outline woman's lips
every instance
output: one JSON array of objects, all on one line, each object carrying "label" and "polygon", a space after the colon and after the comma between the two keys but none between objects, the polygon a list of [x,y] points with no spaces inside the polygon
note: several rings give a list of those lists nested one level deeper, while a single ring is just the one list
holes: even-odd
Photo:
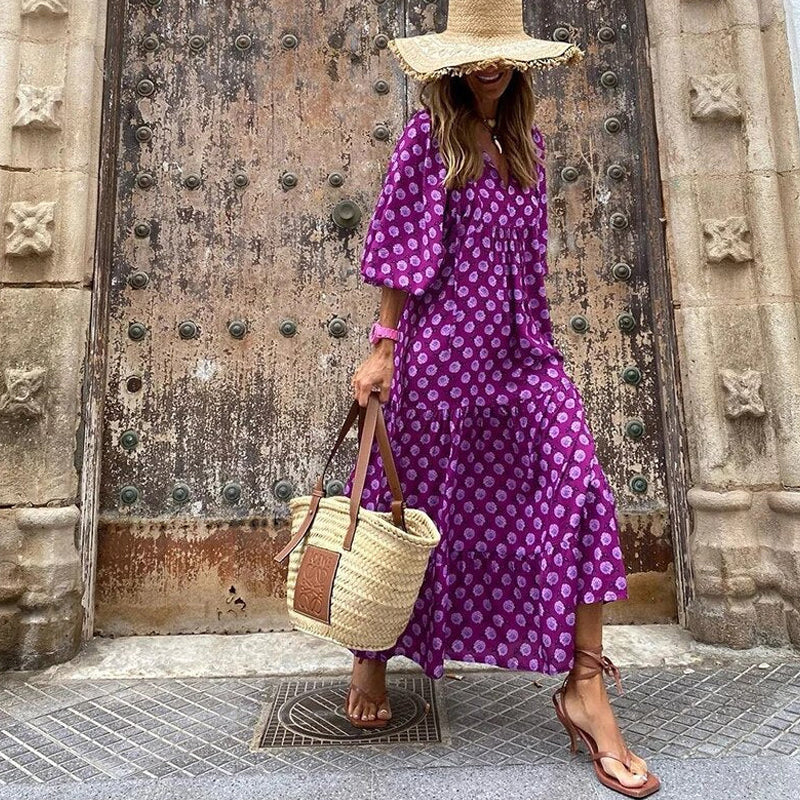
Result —
[{"label": "woman's lips", "polygon": [[499,81],[502,75],[501,71],[493,74],[476,74],[476,78],[481,82],[486,84],[490,84]]}]

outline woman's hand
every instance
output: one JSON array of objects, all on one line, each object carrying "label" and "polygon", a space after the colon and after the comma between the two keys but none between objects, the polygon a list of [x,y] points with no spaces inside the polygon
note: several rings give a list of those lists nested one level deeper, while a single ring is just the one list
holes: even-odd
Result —
[{"label": "woman's hand", "polygon": [[380,339],[369,356],[362,363],[356,371],[352,379],[352,384],[354,397],[362,407],[366,407],[371,392],[375,389],[380,389],[379,401],[382,405],[388,401],[394,369],[394,341],[390,339]]}]

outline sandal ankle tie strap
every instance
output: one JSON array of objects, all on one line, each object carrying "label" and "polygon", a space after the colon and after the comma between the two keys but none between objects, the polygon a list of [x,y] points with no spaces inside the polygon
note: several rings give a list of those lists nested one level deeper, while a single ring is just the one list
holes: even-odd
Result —
[{"label": "sandal ankle tie strap", "polygon": [[576,680],[590,679],[601,672],[613,678],[615,682],[618,694],[622,694],[621,677],[619,669],[607,656],[602,656],[602,647],[598,649],[576,649],[575,656],[577,661],[579,655],[583,654],[590,659],[590,671],[582,675],[572,676]]}]

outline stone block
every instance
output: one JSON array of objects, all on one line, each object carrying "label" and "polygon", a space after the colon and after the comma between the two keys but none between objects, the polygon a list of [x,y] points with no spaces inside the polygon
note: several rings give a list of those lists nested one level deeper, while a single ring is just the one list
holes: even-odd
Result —
[{"label": "stone block", "polygon": [[690,176],[669,178],[664,184],[665,201],[669,210],[667,234],[669,251],[668,256],[671,262],[681,264],[681,269],[671,270],[672,283],[674,296],[682,305],[703,306],[708,304],[705,276],[706,262],[702,236],[698,235],[698,196],[695,177]]},{"label": "stone block", "polygon": [[687,609],[687,620],[688,628],[699,641],[711,644],[720,644],[739,649],[754,647],[758,642],[756,613],[752,602],[729,602],[724,599],[717,598],[697,597],[690,602]]},{"label": "stone block", "polygon": [[654,90],[659,129],[660,168],[664,180],[682,177],[692,176],[694,159],[689,144],[689,132],[677,111],[689,103],[685,96],[686,78],[682,67],[683,49],[681,37],[671,33],[658,38],[652,42],[651,47],[654,70]]},{"label": "stone block", "polygon": [[[787,46],[788,34],[785,23],[781,22],[768,27],[762,34],[762,41],[766,56],[765,65],[774,135],[773,140],[775,151],[775,167],[779,174],[787,174],[800,168],[800,133],[798,129],[798,110],[795,99],[791,62]],[[783,0],[771,0],[782,6]]]},{"label": "stone block", "polygon": [[648,0],[647,7],[648,35],[651,42],[658,42],[665,37],[671,37],[679,40],[681,31],[680,8],[683,0]]},{"label": "stone block", "polygon": [[28,508],[18,509],[16,517],[17,526],[24,534],[24,545],[20,559],[20,566],[23,572],[26,589],[18,602],[23,609],[31,610],[59,603],[69,595],[80,597],[81,587],[81,567],[75,540],[75,528],[78,518],[75,507],[69,506],[58,508]]},{"label": "stone block", "polygon": [[763,302],[785,302],[794,295],[791,270],[787,268],[787,255],[784,231],[786,227],[791,227],[791,221],[780,215],[765,213],[765,209],[781,209],[780,185],[776,174],[770,173],[763,175],[749,175],[745,185],[748,197],[748,203],[751,209],[750,222],[755,256],[758,261],[759,279],[759,299]]},{"label": "stone block", "polygon": [[786,622],[786,611],[792,607],[776,592],[762,592],[754,601],[753,605],[755,612],[758,641],[762,644],[778,647],[788,645],[789,639]]},{"label": "stone block", "polygon": [[0,561],[0,605],[17,602],[26,589],[23,580],[23,570],[21,566],[10,560]]},{"label": "stone block", "polygon": [[0,6],[0,38],[14,38],[19,35],[22,24],[22,20],[19,11],[13,3],[3,2]]},{"label": "stone block", "polygon": [[[14,99],[18,82],[18,66],[19,44],[15,38],[5,38],[0,28],[0,103],[3,110],[2,117],[5,123],[7,114],[9,118],[14,108]],[[0,164],[7,165],[12,165],[12,144],[13,128],[8,124],[2,124],[0,128]],[[0,4],[0,15],[5,14],[5,4]]]},{"label": "stone block", "polygon": [[11,668],[25,670],[41,669],[52,664],[61,663],[74,657],[80,648],[81,638],[81,605],[79,599],[74,599],[69,602],[47,610],[36,613],[24,613],[19,617],[18,645]]},{"label": "stone block", "polygon": [[694,525],[690,539],[690,550],[696,591],[699,596],[718,598],[734,597],[745,598],[752,597],[756,590],[755,580],[750,573],[752,565],[757,562],[760,556],[758,539],[753,536],[750,524],[751,494],[743,490],[724,492],[712,492],[693,487],[688,493],[688,501],[694,512]]},{"label": "stone block", "polygon": [[[777,179],[781,205],[787,219],[800,220],[800,169],[795,168],[790,172],[778,174]],[[786,248],[792,259],[797,263],[800,252],[800,225],[790,224],[785,226]],[[796,309],[795,313],[799,313],[800,309]],[[794,296],[795,301],[800,299]]]},{"label": "stone block", "polygon": [[800,646],[800,613],[796,607],[793,605],[786,610],[786,625],[788,638],[793,645]]},{"label": "stone block", "polygon": [[[775,433],[771,424],[773,410],[768,391],[770,376],[763,362],[764,346],[758,334],[761,324],[761,311],[755,306],[718,306],[706,308],[684,308],[676,310],[686,391],[688,439],[691,445],[693,475],[698,483],[722,488],[732,485],[764,485],[781,481],[776,461]],[[736,389],[739,382],[734,377],[746,374],[748,370],[759,372],[764,386],[759,385],[749,405],[746,396]],[[764,404],[766,413],[760,413],[760,402]]]},{"label": "stone block", "polygon": [[4,608],[10,604],[16,608],[17,601],[26,589],[19,560],[23,544],[23,533],[16,524],[12,510],[0,510],[0,608]]},{"label": "stone block", "polygon": [[0,172],[0,213],[3,223],[0,265],[0,283],[26,283],[53,282],[89,285],[92,279],[94,216],[89,217],[90,200],[93,196],[89,177],[84,173],[51,170],[42,173]]},{"label": "stone block", "polygon": [[[98,62],[92,41],[88,39],[70,43],[69,58],[65,75],[64,84],[69,101],[69,110],[65,118],[61,142],[62,150],[60,158],[62,169],[81,171],[93,176],[97,175],[99,164],[97,145],[99,139],[102,105],[97,99],[103,97],[103,76],[101,67],[102,61]],[[91,202],[91,195],[84,199]]]},{"label": "stone block", "polygon": [[6,288],[0,294],[0,329],[5,332],[0,345],[0,505],[43,504],[53,501],[75,498],[78,492],[78,476],[75,468],[76,436],[80,420],[80,390],[89,314],[90,292],[83,289],[49,288]]},{"label": "stone block", "polygon": [[0,510],[0,594],[5,590],[0,607],[0,667],[17,669],[35,669],[72,658],[80,647],[83,614],[81,602],[82,594],[81,564],[76,543],[76,529],[80,514],[76,506],[59,507],[26,507]]},{"label": "stone block", "polygon": [[782,595],[796,604],[800,604],[800,491],[776,491],[766,493],[766,502],[774,523],[774,529],[768,537],[762,537],[765,554],[774,565],[780,577],[779,589]]},{"label": "stone block", "polygon": [[[94,45],[90,40],[71,42],[66,53],[67,66],[65,71],[54,74],[46,62],[41,71],[30,67],[30,56],[26,68],[13,87],[14,107],[13,145],[9,159],[13,166],[38,170],[54,168],[97,175],[98,155],[95,143],[99,137],[101,105],[96,100],[102,96],[102,72],[98,65]],[[32,54],[38,59],[48,60],[53,54],[41,47]]]},{"label": "stone block", "polygon": [[696,482],[703,484],[725,484],[727,480],[726,471],[726,442],[724,422],[718,411],[715,381],[715,366],[709,318],[711,310],[704,307],[687,307],[675,309],[676,324],[683,376],[686,409],[687,441],[692,474]]},{"label": "stone block", "polygon": [[[728,16],[726,4],[722,3],[687,2],[680,0],[675,5],[675,11],[680,15],[680,29],[686,34],[718,34],[725,31],[728,25]],[[664,0],[655,0],[656,4],[662,5]]]},{"label": "stone block", "polygon": [[0,671],[15,668],[18,663],[18,643],[20,639],[20,622],[22,614],[16,604],[0,604]]},{"label": "stone block", "polygon": [[723,220],[733,217],[744,217],[747,223],[748,209],[746,199],[743,189],[747,181],[747,175],[739,171],[735,171],[731,173],[716,175],[713,181],[703,180],[698,180],[697,184],[699,205],[699,213],[702,219],[712,219]]}]

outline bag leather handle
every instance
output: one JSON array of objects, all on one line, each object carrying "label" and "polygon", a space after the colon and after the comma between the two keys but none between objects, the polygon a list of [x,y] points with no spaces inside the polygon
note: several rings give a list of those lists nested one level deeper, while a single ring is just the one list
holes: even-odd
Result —
[{"label": "bag leather handle", "polygon": [[277,563],[283,561],[305,536],[310,528],[317,513],[320,499],[325,496],[324,488],[324,477],[335,454],[354,422],[358,419],[359,446],[350,502],[350,521],[343,543],[343,550],[351,550],[363,493],[372,445],[376,435],[381,453],[383,466],[392,494],[392,519],[394,524],[406,530],[404,515],[405,502],[403,498],[401,485],[394,460],[382,410],[378,397],[378,392],[370,392],[365,410],[354,400],[323,469],[311,493],[311,499],[308,511],[296,534],[274,558]]}]

